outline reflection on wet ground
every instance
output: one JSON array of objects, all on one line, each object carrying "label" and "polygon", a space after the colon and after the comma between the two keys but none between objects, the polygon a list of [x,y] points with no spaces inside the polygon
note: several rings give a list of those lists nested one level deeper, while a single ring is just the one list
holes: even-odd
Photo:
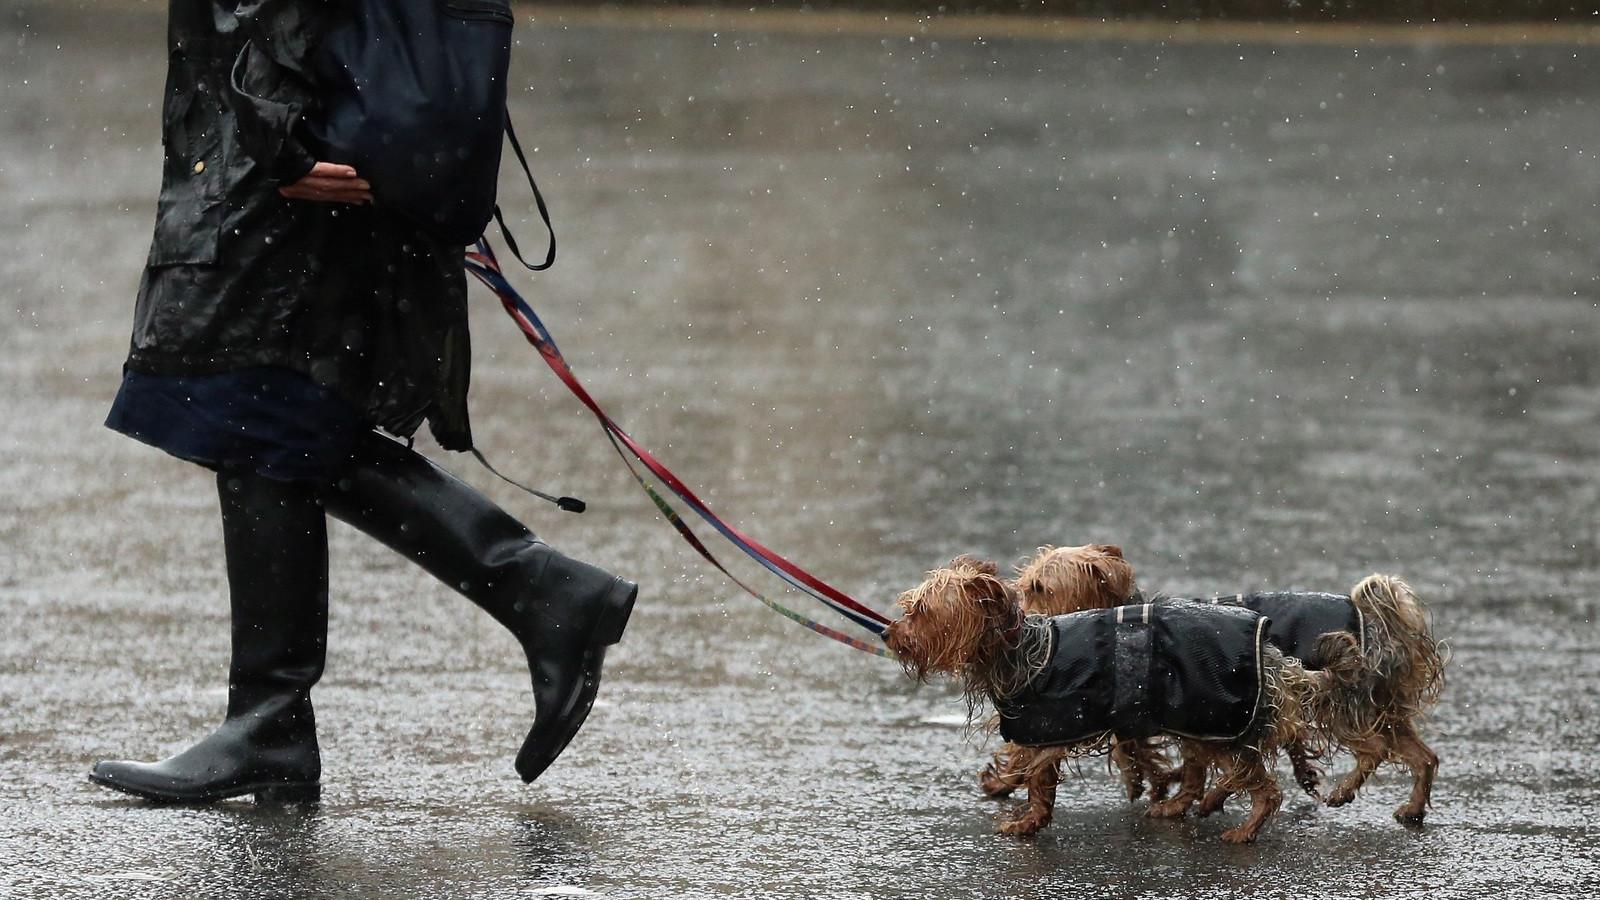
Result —
[{"label": "reflection on wet ground", "polygon": [[[1119,542],[1148,586],[1193,593],[1285,586],[1341,590],[1372,569],[1403,573],[1429,598],[1456,658],[1431,734],[1444,761],[1428,826],[1409,832],[1388,819],[1407,782],[1386,770],[1353,807],[1328,811],[1294,797],[1255,848],[1223,848],[1216,835],[1235,820],[1152,824],[1121,800],[1096,762],[1063,790],[1055,824],[1031,842],[1000,838],[971,778],[986,749],[959,726],[960,700],[948,687],[913,688],[892,666],[825,642],[741,598],[682,547],[618,468],[591,421],[542,369],[486,296],[477,298],[474,406],[479,440],[512,471],[587,497],[591,513],[561,518],[454,464],[556,542],[644,582],[647,591],[588,728],[549,776],[525,788],[509,766],[529,714],[518,652],[487,618],[348,530],[336,530],[331,665],[318,697],[329,786],[318,810],[150,808],[93,789],[81,775],[97,757],[168,753],[207,730],[224,702],[224,588],[209,478],[98,428],[119,368],[159,173],[160,5],[125,13],[65,14],[29,5],[0,11],[0,224],[1,411],[0,596],[13,624],[0,638],[0,896],[495,897],[591,892],[612,896],[1306,897],[1587,895],[1600,879],[1595,599],[1600,593],[1600,442],[1593,195],[1600,90],[1590,52],[1553,48],[1173,46],[522,27],[515,111],[565,239],[562,263],[528,290],[582,375],[625,425],[761,539],[879,606],[956,551],[1013,560],[1040,543]],[[530,201],[508,178],[504,198],[526,220]]]}]

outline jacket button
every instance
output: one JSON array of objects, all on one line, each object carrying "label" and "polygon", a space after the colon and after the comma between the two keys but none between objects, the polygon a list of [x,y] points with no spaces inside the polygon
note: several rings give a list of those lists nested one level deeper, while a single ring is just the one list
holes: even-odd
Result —
[{"label": "jacket button", "polygon": [[194,173],[199,174],[203,172],[205,168],[205,164],[204,161],[197,161],[193,168]]}]

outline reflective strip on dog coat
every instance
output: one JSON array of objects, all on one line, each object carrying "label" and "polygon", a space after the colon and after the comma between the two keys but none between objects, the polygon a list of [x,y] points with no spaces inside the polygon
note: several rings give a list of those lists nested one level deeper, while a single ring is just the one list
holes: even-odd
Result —
[{"label": "reflective strip on dog coat", "polygon": [[1244,607],[1267,616],[1271,622],[1267,636],[1269,641],[1287,656],[1298,659],[1307,670],[1321,670],[1327,663],[1317,651],[1318,640],[1323,633],[1344,632],[1353,634],[1365,650],[1362,614],[1347,595],[1321,592],[1283,591],[1228,595],[1207,600],[1201,599],[1197,601]]},{"label": "reflective strip on dog coat", "polygon": [[1147,737],[1164,733],[1205,740],[1232,740],[1249,731],[1263,699],[1262,650],[1269,621],[1258,613],[1241,607],[1184,601],[1167,602],[1079,612],[1048,619],[1051,644],[1047,662],[1026,687],[1011,697],[996,701],[1002,737],[1024,746],[1045,746],[1078,742],[1109,731],[1121,738]]}]

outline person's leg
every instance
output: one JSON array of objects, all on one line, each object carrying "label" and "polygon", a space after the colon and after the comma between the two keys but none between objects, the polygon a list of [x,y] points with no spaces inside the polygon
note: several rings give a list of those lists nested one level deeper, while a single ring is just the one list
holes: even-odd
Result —
[{"label": "person's leg", "polygon": [[310,691],[324,670],[327,618],[327,564],[326,520],[314,488],[253,475],[221,474],[218,479],[232,618],[232,649],[227,716],[215,732],[184,752],[158,763],[111,761],[97,763],[89,777],[99,784],[154,800],[201,802],[254,793],[262,800],[312,800],[319,794],[320,763]]},{"label": "person's leg", "polygon": [[638,592],[635,585],[593,566],[568,558],[535,537],[527,528],[483,495],[409,448],[374,432],[362,436],[350,466],[322,496],[327,512],[397,551],[489,613],[521,642],[528,660],[536,706],[534,723],[516,759],[516,769],[525,781],[533,781],[556,759],[586,719],[597,693],[606,646],[619,641]]}]

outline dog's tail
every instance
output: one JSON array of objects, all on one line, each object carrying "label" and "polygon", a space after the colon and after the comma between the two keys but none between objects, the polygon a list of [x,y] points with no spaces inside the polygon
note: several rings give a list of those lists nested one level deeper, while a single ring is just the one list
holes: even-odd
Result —
[{"label": "dog's tail", "polygon": [[1414,721],[1436,702],[1443,688],[1447,649],[1432,636],[1427,608],[1405,581],[1394,576],[1375,574],[1363,579],[1352,591],[1351,600],[1363,616],[1365,631],[1361,643],[1349,633],[1337,632],[1321,635],[1318,647],[1331,688],[1327,697],[1331,705],[1325,718],[1336,741],[1344,744],[1371,734],[1388,721]]},{"label": "dog's tail", "polygon": [[1420,713],[1436,702],[1444,686],[1444,668],[1448,658],[1447,649],[1433,637],[1427,608],[1409,585],[1398,577],[1376,574],[1363,579],[1352,591],[1352,601],[1364,616],[1370,636],[1367,647],[1369,664],[1382,683],[1393,685],[1394,700],[1416,706],[1413,712]]}]

